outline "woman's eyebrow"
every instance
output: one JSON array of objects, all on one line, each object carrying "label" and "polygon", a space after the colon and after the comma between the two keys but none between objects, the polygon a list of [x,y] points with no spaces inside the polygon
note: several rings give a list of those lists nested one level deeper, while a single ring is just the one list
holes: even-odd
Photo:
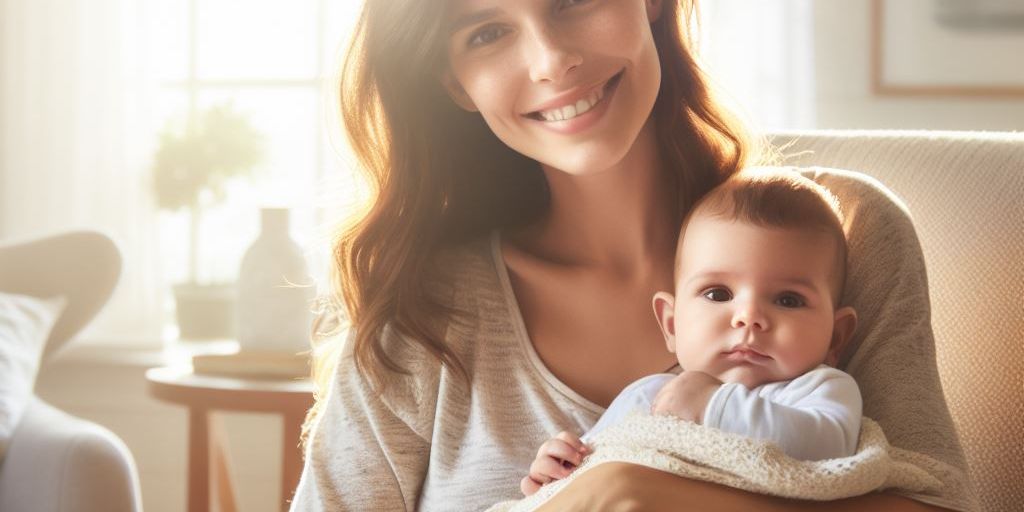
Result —
[{"label": "woman's eyebrow", "polygon": [[493,7],[463,14],[455,18],[449,25],[449,36],[469,26],[476,24],[496,16],[501,12],[501,8]]}]

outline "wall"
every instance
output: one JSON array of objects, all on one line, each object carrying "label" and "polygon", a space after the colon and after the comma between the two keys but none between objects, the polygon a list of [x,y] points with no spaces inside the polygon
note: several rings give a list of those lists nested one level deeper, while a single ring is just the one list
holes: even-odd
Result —
[{"label": "wall", "polygon": [[[1024,130],[1024,97],[1009,99],[990,99],[955,97],[927,98],[883,97],[872,95],[870,75],[870,0],[814,2],[815,34],[815,62],[817,77],[817,127],[831,129],[880,129],[992,130],[1015,131]],[[943,55],[934,55],[935,60],[941,60]]]}]

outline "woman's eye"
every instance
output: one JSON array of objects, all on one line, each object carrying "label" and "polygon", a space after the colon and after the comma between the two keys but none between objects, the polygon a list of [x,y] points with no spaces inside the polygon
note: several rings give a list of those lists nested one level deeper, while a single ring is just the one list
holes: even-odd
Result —
[{"label": "woman's eye", "polygon": [[791,294],[787,294],[779,297],[776,301],[777,304],[785,308],[798,308],[804,306],[805,302],[801,296]]},{"label": "woman's eye", "polygon": [[578,5],[586,3],[591,0],[562,0],[558,3],[560,8],[572,7]]},{"label": "woman's eye", "polygon": [[726,302],[732,299],[732,295],[727,289],[723,288],[713,288],[707,290],[702,294],[705,298],[714,302]]},{"label": "woman's eye", "polygon": [[505,33],[504,29],[498,26],[487,26],[473,33],[470,37],[467,46],[471,47],[477,47],[489,44],[497,40]]}]

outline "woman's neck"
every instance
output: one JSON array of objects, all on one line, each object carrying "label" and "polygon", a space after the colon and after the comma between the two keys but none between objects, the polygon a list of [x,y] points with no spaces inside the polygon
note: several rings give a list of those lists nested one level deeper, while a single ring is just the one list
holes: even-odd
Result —
[{"label": "woman's neck", "polygon": [[545,256],[570,265],[595,266],[623,275],[642,277],[671,261],[677,235],[675,193],[666,183],[652,122],[647,122],[632,147],[621,161],[602,172],[579,176],[551,169],[545,169],[551,193],[551,208],[546,217],[532,229],[530,245],[538,249]]}]

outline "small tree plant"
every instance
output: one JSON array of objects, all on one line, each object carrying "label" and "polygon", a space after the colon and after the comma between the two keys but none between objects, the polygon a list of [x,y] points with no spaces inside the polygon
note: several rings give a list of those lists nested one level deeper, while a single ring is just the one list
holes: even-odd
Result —
[{"label": "small tree plant", "polygon": [[199,227],[204,209],[222,201],[224,197],[224,186],[231,179],[249,174],[264,159],[264,136],[254,128],[246,117],[228,105],[219,105],[208,109],[190,119],[184,130],[176,130],[171,125],[162,132],[154,160],[154,187],[158,207],[170,211],[188,209],[190,217],[189,250],[189,282],[195,284],[197,280]]}]

